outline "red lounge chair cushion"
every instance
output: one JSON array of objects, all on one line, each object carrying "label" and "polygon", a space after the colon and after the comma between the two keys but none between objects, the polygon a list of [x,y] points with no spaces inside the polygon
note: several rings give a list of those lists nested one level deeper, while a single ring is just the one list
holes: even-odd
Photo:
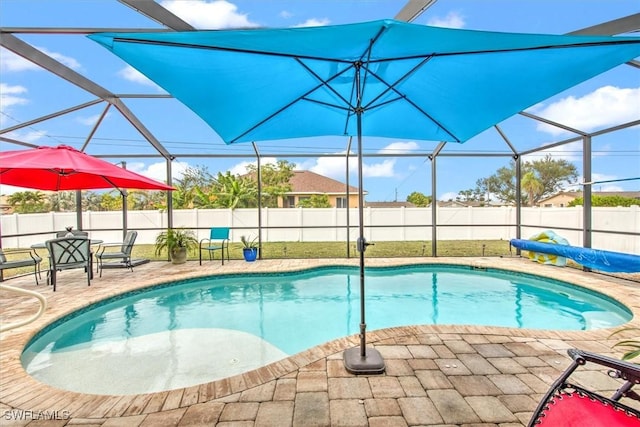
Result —
[{"label": "red lounge chair cushion", "polygon": [[631,414],[619,407],[615,407],[610,404],[575,393],[568,394],[562,393],[563,394],[553,396],[548,403],[538,419],[538,425],[543,426],[582,427],[625,427],[640,426],[640,419],[635,414]]}]

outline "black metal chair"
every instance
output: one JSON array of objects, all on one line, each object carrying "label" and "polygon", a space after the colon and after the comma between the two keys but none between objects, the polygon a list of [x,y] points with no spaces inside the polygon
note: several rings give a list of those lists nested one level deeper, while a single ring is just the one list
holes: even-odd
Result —
[{"label": "black metal chair", "polygon": [[[574,361],[553,384],[547,393],[540,402],[529,423],[529,427],[538,426],[554,426],[577,427],[588,426],[593,427],[600,426],[605,427],[640,426],[640,411],[620,401],[623,397],[635,400],[640,400],[638,395],[631,389],[636,385],[640,384],[640,366],[635,364],[590,352],[573,349],[569,349],[568,354]],[[619,388],[608,398],[590,390],[585,386],[571,380],[571,376],[577,368],[588,363],[609,369],[607,375],[613,379],[620,380]],[[597,367],[589,366],[591,370],[585,372],[594,372]],[[585,370],[581,371],[584,383]],[[637,407],[637,402],[631,402]]]},{"label": "black metal chair", "polygon": [[57,272],[69,269],[84,268],[87,275],[87,283],[89,287],[92,276],[92,260],[90,246],[90,240],[84,237],[64,237],[46,241],[45,244],[49,252],[49,257],[50,265],[48,277],[49,282],[53,287],[53,291],[56,291]]},{"label": "black metal chair", "polygon": [[199,261],[202,266],[202,255],[203,251],[208,251],[210,260],[213,260],[213,254],[220,249],[221,253],[222,265],[224,265],[225,249],[227,254],[227,259],[229,262],[229,241],[230,227],[214,227],[210,229],[210,234],[209,238],[201,239],[199,247]]},{"label": "black metal chair", "polygon": [[[133,266],[131,260],[133,247],[138,234],[138,231],[128,231],[123,241],[119,243],[104,243],[100,245],[95,255],[97,262],[97,267],[100,278],[102,275],[102,271],[105,265],[104,260],[116,260],[118,265],[129,269],[133,272]],[[121,247],[119,251],[104,251],[109,247],[117,247],[117,246]],[[117,264],[115,263],[107,263],[110,264]]]},{"label": "black metal chair", "polygon": [[[40,264],[42,260],[33,250],[26,250],[19,249],[15,250],[11,250],[4,252],[0,247],[0,282],[4,280],[4,275],[3,277],[4,270],[17,268],[34,266],[34,274],[37,285],[38,283],[38,276],[40,276]],[[9,255],[9,260],[6,256]]]}]

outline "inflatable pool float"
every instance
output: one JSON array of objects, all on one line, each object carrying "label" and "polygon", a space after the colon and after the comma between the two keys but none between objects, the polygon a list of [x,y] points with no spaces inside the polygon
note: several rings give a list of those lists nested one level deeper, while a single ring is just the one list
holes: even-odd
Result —
[{"label": "inflatable pool float", "polygon": [[568,258],[585,267],[606,272],[629,273],[640,272],[640,256],[636,255],[589,248],[570,246],[566,240],[551,231],[546,231],[533,237],[529,240],[517,239],[510,240],[511,246],[528,251],[530,259],[541,263],[564,266]]},{"label": "inflatable pool float", "polygon": [[[528,256],[530,260],[543,264],[548,264],[558,266],[566,266],[566,257],[561,255],[561,251],[555,251],[552,253],[545,251],[536,251],[532,248],[528,250]],[[529,242],[538,242],[540,243],[569,246],[569,241],[550,230],[546,230],[529,238]]]}]

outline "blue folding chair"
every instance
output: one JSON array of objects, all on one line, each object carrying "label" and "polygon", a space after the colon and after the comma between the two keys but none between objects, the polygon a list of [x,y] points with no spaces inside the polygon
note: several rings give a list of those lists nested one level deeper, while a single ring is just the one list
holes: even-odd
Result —
[{"label": "blue folding chair", "polygon": [[213,260],[215,251],[221,250],[222,265],[224,265],[225,250],[226,250],[227,260],[229,261],[229,241],[230,227],[214,227],[210,229],[210,237],[200,240],[199,251],[199,257],[200,265],[202,265],[202,255],[203,251],[208,251],[210,260]]}]

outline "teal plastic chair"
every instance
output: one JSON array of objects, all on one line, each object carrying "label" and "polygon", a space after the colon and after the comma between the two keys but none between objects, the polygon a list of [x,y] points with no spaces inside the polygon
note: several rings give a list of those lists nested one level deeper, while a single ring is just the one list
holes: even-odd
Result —
[{"label": "teal plastic chair", "polygon": [[199,261],[202,266],[202,257],[203,251],[208,251],[209,255],[209,260],[213,260],[215,251],[221,250],[222,265],[224,265],[225,249],[228,262],[229,260],[229,241],[230,227],[214,227],[210,229],[210,234],[209,238],[201,239],[199,247]]}]

